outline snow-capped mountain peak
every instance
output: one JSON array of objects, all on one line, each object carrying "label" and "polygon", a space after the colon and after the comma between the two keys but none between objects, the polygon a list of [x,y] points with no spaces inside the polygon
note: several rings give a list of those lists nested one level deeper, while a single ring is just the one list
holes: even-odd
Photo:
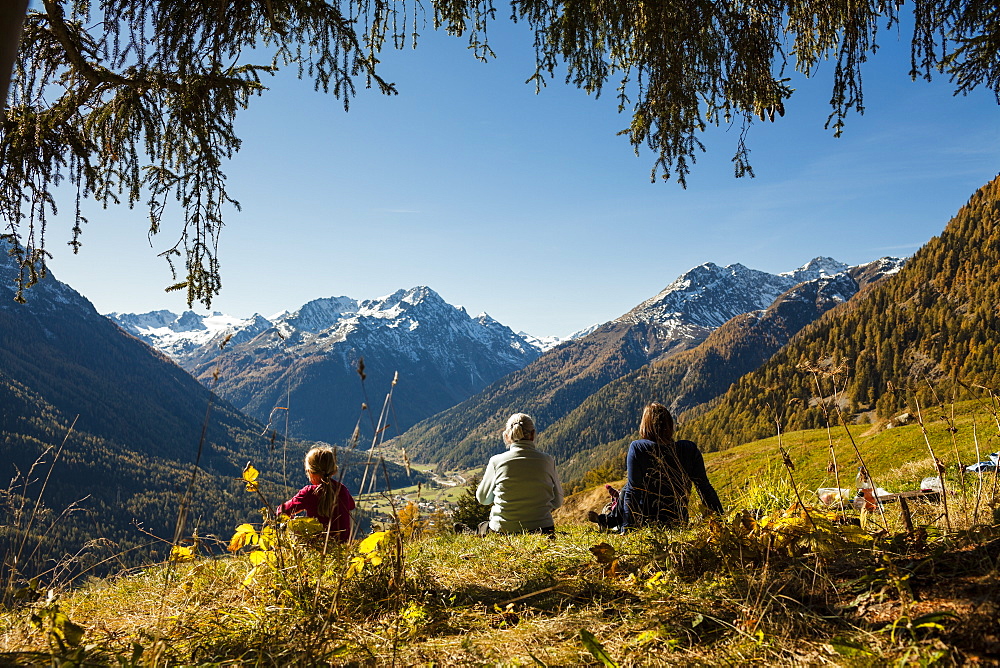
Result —
[{"label": "snow-capped mountain peak", "polygon": [[584,337],[598,329],[604,323],[597,323],[573,333],[566,337],[550,336],[538,337],[522,331],[517,334],[529,344],[543,353],[563,343]]},{"label": "snow-capped mountain peak", "polygon": [[712,328],[717,327],[736,315],[765,308],[778,296],[797,282],[790,278],[748,268],[741,264],[735,263],[724,267],[708,262],[693,268],[675,280],[657,295],[647,300],[619,318],[617,322],[651,322],[665,325],[672,322],[678,326],[685,325]]},{"label": "snow-capped mountain peak", "polygon": [[850,267],[846,264],[829,257],[817,257],[798,268],[794,270],[777,274],[780,276],[791,278],[797,282],[801,282],[821,278],[826,278],[835,276],[848,270]]},{"label": "snow-capped mountain peak", "polygon": [[300,398],[298,412],[291,414],[305,436],[327,440],[345,437],[357,420],[352,398],[358,393],[358,361],[364,358],[368,384],[386,387],[398,371],[400,408],[393,425],[404,427],[463,400],[504,375],[522,368],[540,353],[487,313],[472,319],[464,308],[453,306],[425,285],[362,301],[340,296],[314,300],[293,311],[283,311],[273,322],[259,316],[239,321],[240,327],[224,350],[193,326],[199,324],[213,331],[212,316],[188,325],[186,346],[180,343],[181,335],[168,327],[185,316],[164,315],[121,318],[122,322],[141,320],[159,327],[137,331],[137,335],[174,358],[180,365],[204,381],[220,378],[216,390],[239,408],[262,420],[267,420],[278,397],[291,383]]},{"label": "snow-capped mountain peak", "polygon": [[345,296],[314,299],[308,302],[293,312],[285,311],[273,319],[273,323],[284,325],[281,330],[298,330],[315,333],[333,327],[345,316],[352,315],[357,312],[359,305],[357,301]]},{"label": "snow-capped mountain peak", "polygon": [[464,310],[453,306],[444,301],[437,292],[425,286],[418,286],[408,289],[400,289],[389,295],[379,298],[361,301],[357,314],[365,316],[391,320],[398,318],[404,313],[415,312],[420,312],[426,309],[436,309],[446,307],[451,310],[464,313]]},{"label": "snow-capped mountain peak", "polygon": [[475,320],[484,326],[490,326],[495,325],[500,323],[488,314],[484,312],[476,316]]}]

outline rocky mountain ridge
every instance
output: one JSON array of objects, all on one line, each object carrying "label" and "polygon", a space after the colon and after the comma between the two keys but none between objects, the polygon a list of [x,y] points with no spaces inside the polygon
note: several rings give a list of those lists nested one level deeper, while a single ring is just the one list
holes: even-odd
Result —
[{"label": "rocky mountain ridge", "polygon": [[[124,328],[174,358],[183,367],[253,417],[267,423],[276,407],[287,406],[292,435],[337,443],[349,438],[360,422],[362,431],[373,431],[374,421],[360,414],[369,403],[368,392],[388,393],[398,371],[399,387],[394,393],[393,433],[466,398],[498,378],[520,368],[536,358],[540,350],[485,313],[472,318],[464,308],[451,305],[429,287],[419,286],[374,299],[358,300],[342,296],[313,300],[293,311],[285,311],[267,318],[257,315],[248,319],[231,318],[218,313],[203,317],[190,312],[175,317],[158,311],[147,314],[113,314],[109,316]],[[364,381],[356,371],[362,358],[366,364]]]},{"label": "rocky mountain ridge", "polygon": [[623,467],[624,445],[634,435],[643,406],[650,401],[664,402],[682,423],[687,419],[686,411],[703,407],[726,391],[732,383],[763,365],[799,332],[829,311],[848,302],[879,281],[899,272],[904,262],[897,258],[884,258],[832,275],[826,273],[798,284],[778,297],[768,308],[736,316],[717,328],[698,346],[638,369],[608,384],[582,402],[580,406],[541,432],[546,449],[556,457],[567,480],[574,480],[610,460]]},{"label": "rocky mountain ridge", "polygon": [[[292,311],[283,311],[269,317],[256,314],[248,318],[239,318],[216,312],[206,316],[188,310],[179,315],[168,311],[152,311],[148,313],[110,313],[106,316],[124,329],[175,360],[184,368],[192,371],[212,361],[220,354],[223,341],[228,348],[244,343],[271,329],[278,335],[278,340],[304,346],[312,343],[321,348],[349,338],[366,329],[369,335],[383,327],[387,335],[404,346],[399,352],[414,360],[418,355],[417,351],[404,349],[408,338],[401,339],[391,333],[401,327],[412,332],[422,326],[419,317],[459,332],[471,341],[479,341],[489,352],[515,365],[524,357],[533,358],[541,348],[563,340],[530,343],[485,313],[471,318],[464,308],[450,305],[435,291],[424,285],[374,299],[358,300],[345,296],[315,299]],[[426,344],[418,337],[413,339],[417,346]]]},{"label": "rocky mountain ridge", "polygon": [[[776,274],[752,270],[738,264],[721,267],[710,262],[695,267],[670,283],[664,290],[616,319],[601,326],[588,335],[554,348],[524,368],[496,382],[477,395],[424,422],[396,441],[418,459],[471,465],[499,449],[495,434],[503,418],[511,412],[524,411],[533,415],[542,430],[563,418],[606,385],[647,365],[694,349],[722,325],[741,315],[766,309],[804,280],[829,282],[823,291],[824,298],[846,300],[858,289],[847,273],[860,270],[821,256],[792,271]],[[886,273],[896,270],[902,261],[891,257],[885,260]]]},{"label": "rocky mountain ridge", "polygon": [[738,263],[722,267],[710,262],[695,267],[676,279],[657,295],[643,302],[615,321],[624,323],[653,322],[665,327],[675,322],[678,327],[689,325],[714,329],[736,315],[766,308],[781,294],[801,282],[844,272],[849,266],[829,258],[819,257],[792,271],[775,274],[748,268]]}]

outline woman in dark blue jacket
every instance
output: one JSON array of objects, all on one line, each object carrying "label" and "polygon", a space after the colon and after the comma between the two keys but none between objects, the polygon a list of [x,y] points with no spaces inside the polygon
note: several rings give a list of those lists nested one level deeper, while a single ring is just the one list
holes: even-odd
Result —
[{"label": "woman in dark blue jacket", "polygon": [[589,513],[588,518],[604,527],[621,530],[653,523],[666,526],[683,526],[687,524],[689,495],[692,484],[696,487],[705,506],[715,513],[722,513],[723,509],[718,496],[708,479],[702,455],[693,441],[674,441],[674,422],[669,410],[660,403],[651,403],[645,407],[640,424],[639,439],[630,444],[627,459],[627,482],[614,509],[608,514]]}]

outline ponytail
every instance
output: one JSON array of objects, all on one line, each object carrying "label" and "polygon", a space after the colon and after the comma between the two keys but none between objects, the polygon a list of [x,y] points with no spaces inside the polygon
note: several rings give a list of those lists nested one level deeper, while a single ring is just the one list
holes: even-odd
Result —
[{"label": "ponytail", "polygon": [[317,510],[319,516],[331,518],[336,505],[337,489],[333,486],[337,483],[325,476],[321,481],[318,492],[319,500]]},{"label": "ponytail", "polygon": [[338,471],[336,452],[328,446],[313,447],[305,456],[305,468],[307,472],[319,475],[321,479],[318,491],[319,501],[317,511],[321,517],[331,517],[335,508],[340,484],[332,479]]}]

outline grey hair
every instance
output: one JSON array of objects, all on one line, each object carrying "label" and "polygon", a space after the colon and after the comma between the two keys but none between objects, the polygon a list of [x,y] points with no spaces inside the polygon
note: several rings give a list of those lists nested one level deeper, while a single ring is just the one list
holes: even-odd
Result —
[{"label": "grey hair", "polygon": [[515,413],[508,419],[504,433],[511,441],[530,440],[534,440],[535,434],[535,428],[533,420],[529,415],[522,413]]}]

